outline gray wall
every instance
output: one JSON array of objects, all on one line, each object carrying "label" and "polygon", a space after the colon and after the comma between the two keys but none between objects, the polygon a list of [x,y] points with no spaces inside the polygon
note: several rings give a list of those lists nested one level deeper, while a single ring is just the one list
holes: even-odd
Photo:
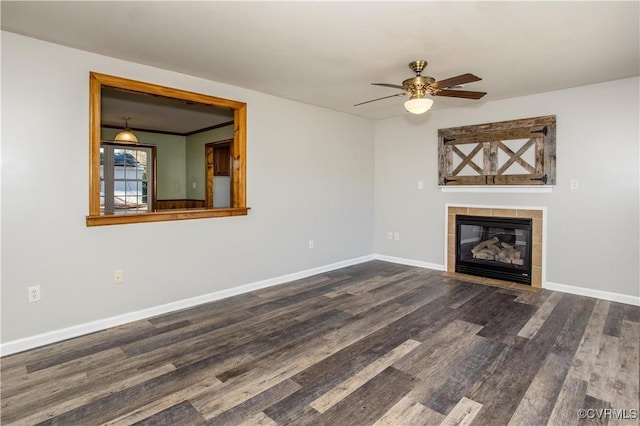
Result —
[{"label": "gray wall", "polygon": [[[634,296],[640,295],[639,276],[639,78],[623,80],[518,98],[474,104],[468,107],[436,110],[421,116],[405,116],[377,121],[375,129],[375,250],[379,254],[444,266],[445,203],[546,207],[548,216],[547,227],[547,282]],[[437,129],[539,116],[557,115],[557,185],[550,194],[510,194],[442,193],[437,185]],[[387,240],[389,231],[400,233],[400,241]],[[570,190],[570,179],[579,179],[579,190]],[[419,190],[416,183],[424,180],[424,189]]]},{"label": "gray wall", "polygon": [[[89,53],[2,32],[2,298],[2,343],[243,285],[373,253],[373,123],[368,120],[193,77]],[[248,216],[86,228],[85,217],[88,212],[89,116],[89,71],[103,73],[247,102],[247,178]],[[42,301],[27,303],[27,286],[41,285]],[[113,270],[124,270],[124,285],[113,285]],[[308,249],[308,239],[315,239],[315,249]]]},{"label": "gray wall", "polygon": [[[501,101],[478,103],[469,107],[433,111],[421,116],[406,115],[376,122],[193,77],[85,52],[2,32],[2,236],[2,342],[8,342],[256,282],[375,253],[440,265],[444,264],[444,207],[446,203],[546,207],[548,212],[547,281],[638,297],[639,219],[638,78]],[[247,185],[249,216],[86,228],[84,219],[88,211],[88,79],[92,71],[248,102]],[[558,119],[558,185],[551,194],[444,194],[437,187],[437,128],[555,114]],[[27,303],[27,286],[39,284],[43,290],[41,302]],[[113,285],[113,270],[124,270],[124,285]],[[580,190],[569,190],[569,179],[580,179]],[[387,232],[400,232],[400,241],[387,240]],[[308,249],[308,239],[315,239],[315,249]],[[419,180],[424,181],[424,190],[416,188]]]}]

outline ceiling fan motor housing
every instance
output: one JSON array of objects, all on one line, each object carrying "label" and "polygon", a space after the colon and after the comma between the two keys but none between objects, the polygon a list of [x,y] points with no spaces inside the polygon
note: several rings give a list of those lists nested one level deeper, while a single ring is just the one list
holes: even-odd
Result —
[{"label": "ceiling fan motor housing", "polygon": [[426,94],[433,94],[430,84],[434,83],[435,79],[431,77],[427,76],[415,76],[417,77],[410,78],[403,81],[402,86],[405,91],[411,93],[412,97],[422,97]]}]

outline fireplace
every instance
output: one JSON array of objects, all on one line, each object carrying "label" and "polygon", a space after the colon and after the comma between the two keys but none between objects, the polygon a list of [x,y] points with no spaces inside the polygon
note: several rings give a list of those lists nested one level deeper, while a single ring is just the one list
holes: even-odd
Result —
[{"label": "fireplace", "polygon": [[531,285],[532,281],[532,236],[533,222],[531,218],[455,215],[455,272]]}]

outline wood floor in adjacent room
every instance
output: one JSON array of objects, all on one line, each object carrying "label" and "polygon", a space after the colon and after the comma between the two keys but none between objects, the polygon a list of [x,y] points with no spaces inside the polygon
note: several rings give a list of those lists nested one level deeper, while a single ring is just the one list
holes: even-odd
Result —
[{"label": "wood floor in adjacent room", "polygon": [[549,291],[537,294],[462,282],[441,276],[440,272],[377,261],[373,261],[146,320],[2,358],[2,424],[96,425],[101,424],[210,425],[438,425],[470,424],[487,425],[568,425],[586,423],[637,424],[639,369],[640,307]]}]

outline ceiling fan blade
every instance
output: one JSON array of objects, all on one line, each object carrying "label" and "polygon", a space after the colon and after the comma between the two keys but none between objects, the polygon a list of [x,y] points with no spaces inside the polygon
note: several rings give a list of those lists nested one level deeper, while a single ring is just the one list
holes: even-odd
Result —
[{"label": "ceiling fan blade", "polygon": [[432,83],[430,86],[439,89],[445,89],[450,87],[464,84],[482,80],[482,79],[470,73],[466,73],[461,75]]},{"label": "ceiling fan blade", "polygon": [[438,90],[435,94],[435,96],[453,97],[471,99],[479,99],[486,95],[486,92],[468,91],[452,90],[448,90]]},{"label": "ceiling fan blade", "polygon": [[395,84],[381,83],[370,83],[373,85],[395,88],[400,89],[404,89],[403,86]]},{"label": "ceiling fan blade", "polygon": [[403,96],[407,93],[401,92],[403,93],[400,93],[392,95],[379,98],[363,102],[356,104],[353,106],[357,106],[373,102],[380,100],[386,99],[388,98],[400,96]]}]

